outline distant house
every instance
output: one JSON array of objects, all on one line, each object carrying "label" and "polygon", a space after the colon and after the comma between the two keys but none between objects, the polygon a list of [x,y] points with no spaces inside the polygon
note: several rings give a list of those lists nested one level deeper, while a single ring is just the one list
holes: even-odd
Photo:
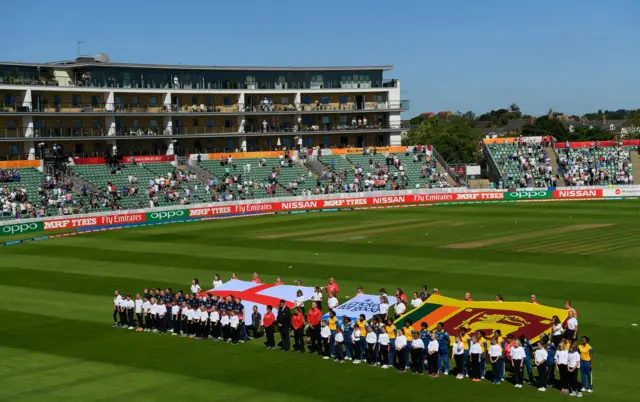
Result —
[{"label": "distant house", "polygon": [[494,128],[490,127],[485,127],[480,129],[481,133],[485,136],[511,136],[519,134],[522,130],[527,124],[532,124],[531,119],[520,119],[516,120],[511,120],[505,125],[501,127]]},{"label": "distant house", "polygon": [[568,131],[572,133],[576,131],[579,127],[587,127],[590,129],[599,128],[605,131],[609,131],[616,135],[623,134],[623,128],[630,126],[631,122],[624,120],[607,120],[605,116],[601,121],[593,121],[583,120],[579,122],[575,121],[563,121],[564,124]]}]

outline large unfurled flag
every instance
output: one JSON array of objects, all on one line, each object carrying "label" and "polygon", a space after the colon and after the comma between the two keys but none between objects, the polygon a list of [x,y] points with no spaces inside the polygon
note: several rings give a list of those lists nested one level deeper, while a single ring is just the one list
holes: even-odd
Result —
[{"label": "large unfurled flag", "polygon": [[413,328],[419,330],[423,322],[427,322],[429,330],[434,330],[439,322],[443,322],[446,330],[452,338],[460,332],[461,328],[468,328],[472,334],[483,330],[487,339],[491,338],[496,330],[500,330],[503,337],[511,333],[515,338],[523,335],[532,342],[537,341],[542,333],[549,332],[553,316],[558,316],[562,322],[567,316],[567,310],[560,309],[524,302],[467,302],[441,296],[435,295],[430,297],[421,305],[405,314],[394,322],[397,328],[403,327],[407,319],[411,319]]},{"label": "large unfurled flag", "polygon": [[[361,294],[338,306],[334,310],[339,321],[341,322],[343,316],[349,317],[353,321],[359,318],[360,314],[364,314],[367,321],[380,312],[380,295],[373,295]],[[396,303],[396,297],[388,297],[390,307]],[[328,313],[321,318],[324,320],[330,318]]]},{"label": "large unfurled flag", "polygon": [[298,290],[302,291],[303,296],[305,301],[310,299],[313,294],[314,288],[310,287],[303,287],[287,285],[265,284],[258,284],[251,282],[236,280],[230,280],[222,285],[202,293],[202,295],[208,294],[225,297],[230,296],[241,298],[245,311],[246,320],[250,315],[254,306],[257,306],[259,311],[263,317],[266,312],[267,305],[273,306],[273,312],[277,317],[277,310],[281,299],[285,300],[286,304],[289,308],[293,308]]}]

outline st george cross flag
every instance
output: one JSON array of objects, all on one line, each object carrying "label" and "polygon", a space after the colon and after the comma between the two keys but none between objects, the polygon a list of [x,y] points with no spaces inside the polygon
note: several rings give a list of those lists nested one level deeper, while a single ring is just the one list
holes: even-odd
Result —
[{"label": "st george cross flag", "polygon": [[232,296],[241,298],[245,311],[245,317],[250,317],[253,307],[257,305],[259,313],[264,317],[267,305],[273,306],[273,312],[277,317],[277,310],[281,299],[285,300],[288,307],[293,309],[298,289],[301,290],[305,301],[310,299],[313,294],[314,288],[310,287],[303,287],[288,285],[264,284],[257,284],[252,282],[237,280],[231,280],[218,287],[211,289],[203,293],[207,293],[213,296],[219,296],[223,297]]},{"label": "st george cross flag", "polygon": [[[349,317],[353,322],[359,318],[360,314],[364,314],[367,321],[380,312],[380,295],[375,295],[361,294],[338,306],[334,310],[340,323],[343,316]],[[389,306],[396,304],[397,298],[388,296]],[[330,318],[328,313],[321,318],[324,320]]]}]

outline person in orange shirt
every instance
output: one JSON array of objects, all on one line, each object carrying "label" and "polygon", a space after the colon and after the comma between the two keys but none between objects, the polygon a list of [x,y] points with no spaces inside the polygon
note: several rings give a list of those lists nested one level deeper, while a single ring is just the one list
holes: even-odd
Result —
[{"label": "person in orange shirt", "polygon": [[272,306],[268,304],[267,311],[263,318],[263,324],[265,331],[266,338],[266,342],[264,342],[265,346],[270,349],[275,349],[274,330],[273,325],[275,321],[275,316],[272,311]]},{"label": "person in orange shirt", "polygon": [[333,294],[336,298],[338,297],[339,287],[337,283],[335,281],[333,277],[331,277],[327,286],[326,287],[327,294],[329,295]]},{"label": "person in orange shirt", "polygon": [[261,281],[257,272],[254,272],[253,275],[252,283],[261,284]]},{"label": "person in orange shirt", "polygon": [[320,354],[322,353],[322,348],[320,336],[320,327],[322,315],[322,311],[318,307],[316,302],[312,302],[312,307],[307,314],[307,319],[310,328],[310,332],[311,344],[309,348],[311,353],[316,352]]},{"label": "person in orange shirt", "polygon": [[474,301],[471,296],[471,294],[472,293],[469,292],[465,293],[464,297],[464,301],[468,302],[472,302]]},{"label": "person in orange shirt", "polygon": [[537,298],[535,294],[532,294],[530,297],[532,305],[533,304],[539,305],[539,301],[538,303]]},{"label": "person in orange shirt", "polygon": [[276,279],[275,284],[278,285],[282,285],[284,284],[282,280],[282,277],[280,276],[279,275]]},{"label": "person in orange shirt", "polygon": [[565,303],[565,309],[568,311],[573,311],[575,319],[576,318],[578,318],[578,314],[576,310],[572,307],[572,304],[570,300],[566,300]]},{"label": "person in orange shirt", "polygon": [[294,344],[293,349],[301,353],[305,353],[304,340],[304,329],[305,321],[304,317],[299,308],[295,308],[294,313],[292,317],[292,325],[294,332]]}]

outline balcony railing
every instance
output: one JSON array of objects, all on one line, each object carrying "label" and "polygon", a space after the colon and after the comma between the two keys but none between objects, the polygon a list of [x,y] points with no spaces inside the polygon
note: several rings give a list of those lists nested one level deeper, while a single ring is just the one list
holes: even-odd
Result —
[{"label": "balcony railing", "polygon": [[317,102],[310,104],[284,104],[262,103],[255,105],[247,105],[240,103],[229,105],[212,105],[200,104],[184,105],[178,104],[166,105],[98,103],[58,103],[54,104],[46,102],[38,103],[32,102],[0,103],[0,113],[68,113],[72,114],[83,113],[209,113],[255,113],[260,114],[265,113],[346,112],[398,110],[408,110],[410,105],[408,99],[399,101],[371,102],[358,103],[354,102],[344,103],[340,102],[330,103]]},{"label": "balcony railing", "polygon": [[313,90],[320,89],[364,89],[398,87],[398,79],[389,79],[369,81],[290,81],[284,82],[268,81],[243,82],[232,80],[215,81],[197,80],[139,80],[93,79],[89,77],[85,78],[53,79],[49,77],[31,78],[24,78],[0,77],[0,85],[37,86],[52,86],[102,88],[147,89],[171,89],[194,90],[290,90],[309,89]]},{"label": "balcony railing", "polygon": [[22,140],[56,138],[75,138],[80,139],[88,137],[102,137],[103,139],[116,138],[174,136],[238,136],[259,134],[264,135],[290,135],[305,134],[309,135],[323,133],[351,133],[395,129],[383,124],[362,126],[356,126],[341,124],[315,124],[307,126],[282,127],[278,126],[245,126],[207,127],[179,127],[163,128],[159,127],[105,128],[72,128],[68,127],[58,128],[46,128],[20,129],[0,128],[0,139],[18,139]]}]

